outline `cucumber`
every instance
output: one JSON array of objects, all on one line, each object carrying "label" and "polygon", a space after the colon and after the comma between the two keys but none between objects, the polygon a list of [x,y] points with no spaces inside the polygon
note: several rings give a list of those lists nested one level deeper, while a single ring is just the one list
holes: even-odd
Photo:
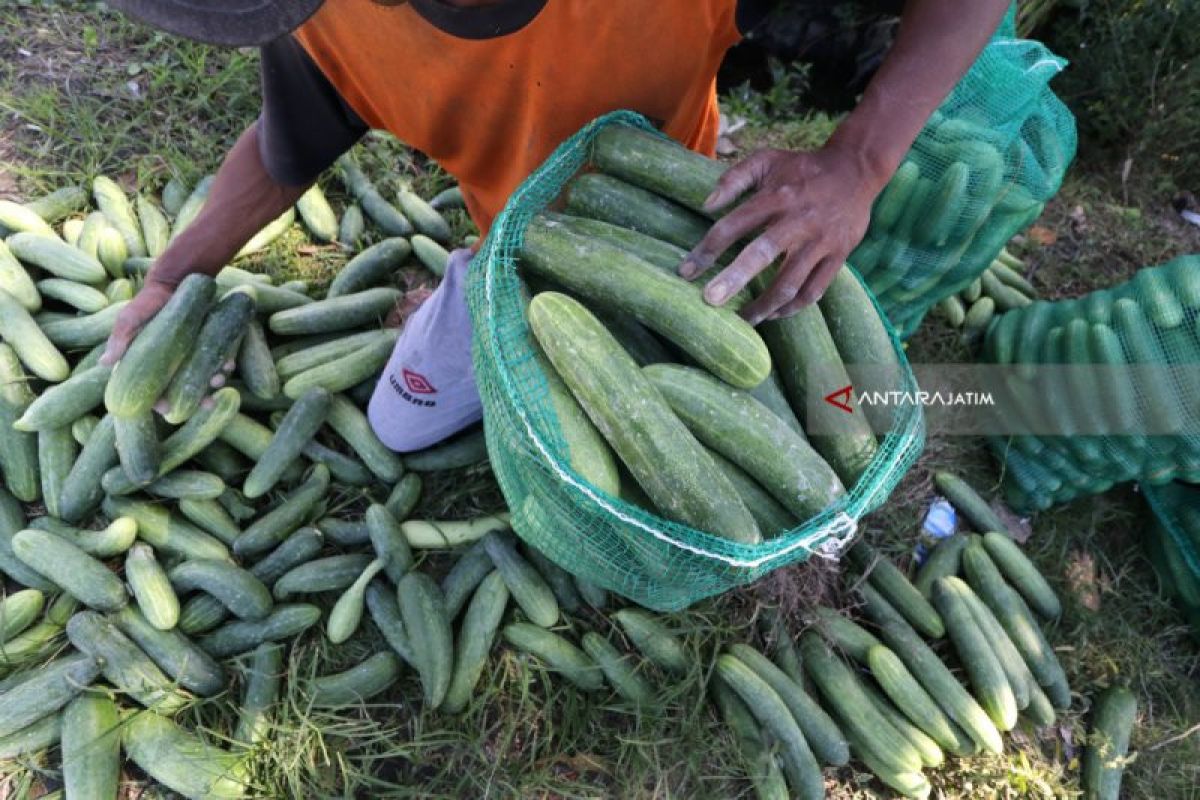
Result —
[{"label": "cucumber", "polygon": [[509,591],[502,575],[497,571],[493,571],[480,584],[473,595],[458,633],[454,649],[454,665],[449,684],[440,709],[448,713],[459,713],[466,707],[478,682],[504,613],[508,605]]},{"label": "cucumber", "polygon": [[[862,413],[848,413],[828,403],[810,404],[806,393],[809,382],[818,378],[832,390],[849,385],[850,380],[819,306],[812,305],[787,318],[765,322],[760,327],[775,362],[792,407],[800,414],[811,443],[846,486],[852,486],[871,463],[877,449],[877,441]],[[756,291],[767,286],[767,280],[761,275],[755,282]]]},{"label": "cucumber", "polygon": [[72,645],[95,660],[100,666],[105,679],[117,689],[141,704],[163,715],[173,715],[191,702],[190,695],[178,688],[149,657],[110,621],[93,611],[81,611],[70,618],[65,629]]},{"label": "cucumber", "polygon": [[790,512],[800,519],[810,518],[832,505],[845,491],[839,479],[802,436],[798,435],[766,407],[745,393],[726,385],[696,368],[658,363],[642,369],[674,411],[700,441],[736,463],[760,483]]},{"label": "cucumber", "polygon": [[847,554],[851,563],[864,572],[868,579],[893,608],[900,612],[913,627],[928,638],[937,639],[945,635],[943,622],[938,612],[930,603],[909,581],[893,562],[860,540]]},{"label": "cucumber", "polygon": [[281,385],[280,378],[266,342],[265,334],[260,323],[254,318],[247,322],[236,360],[238,373],[250,393],[259,398],[270,399],[279,395]]},{"label": "cucumber", "polygon": [[80,186],[74,185],[68,185],[51,192],[25,204],[26,209],[35,213],[48,223],[54,223],[86,208],[88,200],[88,192]]},{"label": "cucumber", "polygon": [[28,628],[41,613],[44,602],[44,593],[36,589],[22,589],[0,598],[0,644],[6,642]]},{"label": "cucumber", "polygon": [[68,244],[57,237],[19,231],[5,239],[8,250],[12,255],[25,264],[35,266],[57,277],[90,285],[101,284],[109,278],[104,268],[95,258]]},{"label": "cucumber", "polygon": [[1042,574],[1023,552],[1017,544],[1006,534],[993,531],[984,534],[982,541],[990,557],[1009,584],[1019,592],[1032,609],[1045,618],[1052,619],[1060,616],[1062,609],[1059,599]]},{"label": "cucumber", "polygon": [[831,608],[819,606],[812,609],[814,627],[832,646],[860,665],[866,665],[870,648],[881,645],[878,638],[852,620]]},{"label": "cucumber", "polygon": [[171,513],[165,507],[127,498],[107,496],[102,506],[105,514],[111,518],[123,516],[132,517],[137,523],[139,538],[149,544],[162,554],[182,558],[229,559],[229,551],[221,541]]},{"label": "cucumber", "polygon": [[130,256],[128,246],[120,232],[106,223],[96,234],[95,255],[110,276],[114,278],[122,277],[125,273],[124,265]]},{"label": "cucumber", "polygon": [[893,651],[880,644],[872,647],[868,650],[867,660],[872,674],[889,699],[910,721],[942,748],[957,755],[966,756],[975,753],[975,744],[943,712],[936,701],[926,691]]},{"label": "cucumber", "polygon": [[157,437],[157,432],[154,414],[150,409],[129,415],[111,413],[114,429],[115,444],[122,470],[133,487],[141,487],[153,482],[159,473],[162,461],[162,449]]},{"label": "cucumber", "polygon": [[848,744],[837,724],[826,712],[801,686],[763,655],[748,645],[739,643],[730,646],[728,652],[748,667],[776,693],[792,713],[814,755],[822,762],[834,766],[843,766],[849,763],[850,753]]},{"label": "cucumber", "polygon": [[641,232],[688,250],[692,249],[704,237],[710,225],[709,220],[659,195],[607,175],[590,173],[579,176],[568,185],[565,210],[568,214],[602,221]]},{"label": "cucumber", "polygon": [[98,365],[76,374],[64,381],[46,389],[28,406],[12,427],[19,431],[31,432],[68,426],[100,405],[103,400],[104,388],[112,371],[111,367]]},{"label": "cucumber", "polygon": [[561,611],[565,614],[577,614],[582,604],[582,599],[579,594],[572,575],[534,547],[525,547],[524,553],[529,561],[551,589]]},{"label": "cucumber", "polygon": [[339,224],[337,240],[343,246],[352,249],[357,248],[365,232],[365,222],[361,207],[352,203],[345,208]]},{"label": "cucumber", "polygon": [[477,427],[456,435],[441,443],[423,450],[404,454],[403,462],[406,468],[416,472],[439,471],[462,468],[488,460],[487,446],[483,428]]},{"label": "cucumber", "polygon": [[89,655],[76,654],[60,658],[38,669],[29,678],[18,683],[3,695],[4,703],[0,705],[0,741],[45,717],[52,715],[71,701],[100,675],[100,667]]},{"label": "cucumber", "polygon": [[445,245],[450,243],[452,236],[450,227],[442,215],[408,186],[401,183],[397,195],[397,204],[402,212],[408,219],[419,234]]},{"label": "cucumber", "polygon": [[425,704],[432,709],[438,707],[445,697],[449,687],[453,666],[453,641],[450,623],[440,588],[429,576],[419,572],[408,572],[398,584],[398,599],[401,616],[416,661],[415,666],[420,677]]},{"label": "cucumber", "polygon": [[523,265],[535,274],[552,281],[584,299],[631,316],[682,349],[713,374],[735,386],[749,389],[761,383],[771,371],[771,357],[760,335],[731,308],[709,306],[703,299],[701,287],[666,273],[614,245],[578,235],[559,222],[535,218],[526,231],[522,251]]},{"label": "cucumber", "polygon": [[118,517],[110,522],[108,526],[101,530],[82,530],[52,517],[41,517],[31,521],[30,527],[51,532],[73,543],[87,554],[99,559],[105,559],[126,553],[135,541],[137,533],[137,522],[129,517]]},{"label": "cucumber", "polygon": [[[997,755],[1003,751],[1003,741],[1000,733],[985,711],[954,677],[938,656],[934,653],[896,610],[868,583],[859,588],[865,602],[865,612],[879,627],[881,639],[900,659],[916,679],[952,721],[962,728],[979,746]],[[898,698],[889,692],[894,702],[899,702]],[[946,746],[945,742],[938,740],[939,745]]]},{"label": "cucumber", "polygon": [[282,541],[305,521],[313,508],[327,493],[330,480],[329,470],[323,465],[317,464],[311,469],[303,483],[288,494],[282,502],[258,518],[246,528],[233,545],[233,552],[240,557],[246,557],[266,551]]},{"label": "cucumber", "polygon": [[708,455],[733,486],[753,517],[760,530],[769,538],[794,528],[798,523],[797,518],[789,512],[754,479],[735,464],[714,451],[708,450]]},{"label": "cucumber", "polygon": [[57,513],[60,518],[71,523],[80,523],[97,508],[104,496],[102,481],[104,474],[117,465],[119,458],[117,450],[114,421],[111,415],[106,415],[98,424],[69,469],[58,490]]},{"label": "cucumber", "polygon": [[0,291],[6,292],[30,313],[37,313],[42,308],[42,300],[35,284],[29,274],[21,264],[13,255],[4,241],[0,239]]},{"label": "cucumber", "polygon": [[361,621],[366,588],[371,581],[384,568],[385,562],[381,559],[377,558],[370,562],[360,575],[341,595],[331,610],[327,624],[327,634],[330,641],[335,644],[340,644],[349,639],[358,628]]},{"label": "cucumber", "polygon": [[136,199],[137,216],[140,224],[140,230],[146,249],[146,254],[152,258],[157,258],[165,250],[170,238],[170,225],[163,213],[153,202],[144,196],[138,195]]},{"label": "cucumber", "polygon": [[180,500],[178,507],[181,514],[190,522],[214,536],[227,545],[231,545],[242,532],[237,523],[218,501],[213,499],[185,498]]},{"label": "cucumber", "polygon": [[59,301],[84,313],[93,313],[101,310],[109,304],[108,299],[104,293],[90,286],[72,281],[59,278],[49,278],[37,282],[37,288],[41,296]]},{"label": "cucumber", "polygon": [[[226,485],[220,477],[211,473],[201,471],[179,469],[159,478],[142,488],[146,493],[158,497],[179,500],[212,501],[221,496],[226,490]],[[104,476],[103,484],[106,492],[110,495],[128,494],[137,489],[127,478],[122,469],[110,469]]]},{"label": "cucumber", "polygon": [[818,764],[792,714],[777,693],[742,662],[727,653],[718,657],[716,664],[716,672],[721,681],[734,691],[759,721],[778,742],[785,772],[792,791],[805,800],[814,800],[825,797],[824,781]]},{"label": "cucumber", "polygon": [[293,639],[318,622],[322,611],[314,605],[281,603],[276,605],[265,619],[255,621],[239,620],[227,623],[207,634],[198,641],[198,645],[216,659],[221,659],[247,652],[266,642],[283,641]]},{"label": "cucumber", "polygon": [[649,660],[668,672],[681,675],[689,671],[693,660],[675,634],[651,614],[637,608],[626,608],[616,612],[613,616],[633,645]]},{"label": "cucumber", "polygon": [[975,696],[1000,731],[1009,731],[1016,725],[1018,710],[1016,700],[1003,667],[971,611],[967,597],[971,590],[959,579],[953,576],[937,579],[933,588],[933,600],[945,620],[953,643],[966,672]]},{"label": "cucumber", "polygon": [[127,302],[115,302],[95,314],[67,318],[50,322],[39,323],[44,334],[55,346],[69,350],[90,348],[104,343],[112,332],[117,317]]},{"label": "cucumber", "polygon": [[195,590],[200,590],[216,598],[230,611],[241,619],[261,620],[269,614],[273,605],[271,591],[251,573],[226,561],[209,559],[194,559],[183,562],[169,572],[170,584],[178,591],[184,593]]},{"label": "cucumber", "polygon": [[141,613],[152,626],[159,630],[169,630],[175,627],[178,621],[180,607],[178,598],[165,571],[156,560],[152,549],[144,543],[138,543],[129,550],[125,562],[125,576]]},{"label": "cucumber", "polygon": [[1137,700],[1130,690],[1121,686],[1114,686],[1107,689],[1098,696],[1093,709],[1087,749],[1084,754],[1081,769],[1081,779],[1086,800],[1117,800],[1120,796],[1120,789],[1133,727],[1136,723]]},{"label": "cucumber", "polygon": [[26,527],[26,517],[20,503],[0,484],[0,571],[21,585],[46,592],[54,589],[54,584],[22,561],[14,551],[12,542],[16,534]]},{"label": "cucumber", "polygon": [[329,393],[321,388],[312,388],[300,396],[284,416],[268,446],[259,458],[243,484],[242,493],[249,499],[255,499],[264,495],[279,481],[287,467],[299,458],[305,445],[311,441],[326,419],[331,401]]},{"label": "cucumber", "polygon": [[68,704],[62,715],[62,764],[64,788],[71,798],[102,800],[118,796],[121,769],[120,746],[120,715],[116,703],[104,694],[85,694],[77,697]]},{"label": "cucumber", "polygon": [[130,254],[136,256],[143,256],[147,254],[146,248],[134,209],[124,192],[113,180],[105,176],[98,176],[93,180],[92,189],[96,205],[104,214],[110,225],[120,233]]},{"label": "cucumber", "polygon": [[962,333],[965,340],[972,340],[984,334],[995,315],[997,305],[995,300],[990,296],[984,296],[972,303],[965,314],[962,329]]},{"label": "cucumber", "polygon": [[376,626],[390,647],[406,662],[412,665],[416,665],[416,658],[403,623],[395,591],[381,580],[377,579],[368,586],[365,595],[367,610]]},{"label": "cucumber", "polygon": [[55,383],[66,380],[70,372],[66,359],[17,299],[5,291],[0,290],[0,337],[12,350],[29,371],[43,379]]},{"label": "cucumber", "polygon": [[638,706],[650,706],[654,701],[654,690],[639,672],[635,657],[629,654],[623,654],[607,639],[597,633],[590,631],[583,634],[581,642],[584,651],[600,668],[608,682],[621,697]]},{"label": "cucumber", "polygon": [[398,520],[402,521],[406,520],[415,508],[420,499],[423,481],[417,473],[407,474],[393,487],[384,504],[391,515]]},{"label": "cucumber", "polygon": [[315,367],[287,379],[283,386],[283,392],[287,397],[295,399],[314,388],[322,388],[330,392],[338,392],[350,389],[365,381],[376,379],[386,364],[394,349],[400,333],[399,329],[391,329],[367,344],[342,358]]},{"label": "cucumber", "polygon": [[334,708],[360,704],[385,691],[398,679],[402,663],[396,655],[389,651],[382,651],[373,655],[354,667],[341,673],[317,677],[312,682],[310,689],[311,704],[315,707]]},{"label": "cucumber", "polygon": [[1009,528],[999,516],[979,494],[959,476],[944,471],[934,473],[934,481],[937,488],[956,509],[961,512],[978,532],[998,531],[1009,532]]},{"label": "cucumber", "polygon": [[563,637],[531,623],[515,622],[505,626],[502,631],[505,640],[517,649],[535,656],[578,688],[586,692],[598,691],[604,687],[604,674],[591,657]]},{"label": "cucumber", "polygon": [[169,423],[177,425],[187,421],[199,408],[203,399],[211,390],[211,381],[229,358],[238,339],[243,334],[254,315],[255,301],[251,293],[235,289],[227,294],[212,307],[195,337],[191,352],[185,357],[172,378],[165,394],[166,410],[162,417]]},{"label": "cucumber", "polygon": [[14,554],[26,564],[86,605],[106,611],[117,610],[126,604],[127,598],[123,583],[99,561],[65,539],[46,531],[27,529],[17,533],[11,540]]},{"label": "cucumber", "polygon": [[327,424],[344,440],[372,473],[381,481],[388,484],[394,484],[403,476],[404,468],[402,461],[378,439],[365,415],[350,401],[343,396],[335,395],[332,399],[327,420]]},{"label": "cucumber", "polygon": [[33,209],[11,200],[0,200],[0,235],[18,232],[27,232],[33,235],[52,237],[58,236],[46,220]]},{"label": "cucumber", "polygon": [[294,208],[289,208],[252,236],[234,256],[234,260],[253,254],[267,247],[286,232],[294,223],[296,214]]},{"label": "cucumber", "polygon": [[451,254],[435,240],[425,235],[417,234],[410,239],[414,255],[421,264],[437,277],[443,277]]},{"label": "cucumber", "polygon": [[535,356],[545,378],[550,399],[553,405],[558,424],[566,444],[571,468],[593,487],[614,497],[619,493],[619,475],[615,456],[610,448],[546,356],[539,348],[535,348]]},{"label": "cucumber", "polygon": [[596,166],[603,172],[672,200],[697,213],[714,216],[704,205],[728,165],[694,152],[659,134],[623,125],[614,125],[602,129],[593,142],[592,158]]},{"label": "cucumber", "polygon": [[185,797],[200,800],[242,800],[249,791],[248,763],[239,754],[231,753],[210,744],[160,715],[148,711],[133,715],[125,720],[122,735],[122,746],[128,758],[157,782]]},{"label": "cucumber", "polygon": [[742,762],[755,789],[755,796],[760,800],[787,800],[790,796],[783,774],[764,738],[756,720],[739,696],[723,682],[713,682],[712,690],[713,696],[720,710],[724,726],[733,733]]},{"label": "cucumber", "polygon": [[765,381],[748,391],[753,397],[766,406],[798,434],[804,435],[803,427],[789,404],[784,392],[783,387],[777,372],[774,369]]},{"label": "cucumber", "polygon": [[365,487],[372,485],[376,482],[374,477],[366,467],[357,459],[325,446],[316,441],[310,441],[302,450],[303,456],[314,463],[324,464],[331,474],[331,478],[335,482],[351,486]]},{"label": "cucumber", "polygon": [[34,395],[28,384],[28,379],[14,350],[6,344],[0,343],[0,425],[5,432],[5,436],[0,436],[0,469],[3,473],[4,484],[16,498],[25,502],[32,502],[40,498],[41,490],[37,436],[31,433],[23,433],[11,427],[22,416],[34,400]]},{"label": "cucumber", "polygon": [[336,215],[318,184],[314,182],[296,202],[296,208],[304,224],[316,240],[323,242],[333,241],[337,237],[338,229],[338,221]]},{"label": "cucumber", "polygon": [[[5,761],[39,753],[59,743],[62,732],[62,713],[49,714],[17,731],[5,736],[0,736],[0,761]],[[52,798],[52,795],[47,795],[43,798]]]},{"label": "cucumber", "polygon": [[[1065,687],[1067,682],[1063,668],[1020,595],[1007,584],[982,544],[972,544],[963,553],[963,564],[968,581],[983,602],[990,608],[1025,660],[1039,685],[1045,688]],[[1050,695],[1056,706],[1061,708],[1071,703],[1068,689],[1063,697],[1062,691]]]},{"label": "cucumber", "polygon": [[378,287],[329,298],[273,313],[267,321],[271,331],[279,335],[294,336],[333,332],[356,328],[367,324],[376,325],[392,310],[401,298],[401,293],[397,289]]},{"label": "cucumber", "polygon": [[[111,227],[102,212],[95,211],[86,215],[75,242],[71,243],[94,261],[98,254],[98,242],[101,234]],[[122,247],[124,243],[122,238]]]},{"label": "cucumber", "polygon": [[161,201],[163,209],[172,216],[177,216],[188,198],[190,191],[185,183],[177,176],[172,176],[163,187],[161,191]]},{"label": "cucumber", "polygon": [[863,742],[886,768],[899,772],[919,772],[922,765],[920,754],[877,710],[859,684],[854,674],[847,665],[833,654],[819,637],[811,633],[801,635],[800,649],[806,672],[826,702],[849,735]]},{"label": "cucumber", "polygon": [[395,341],[394,332],[373,329],[346,335],[334,335],[334,338],[316,343],[282,355],[275,364],[279,377],[285,380],[317,367],[331,363],[335,363],[366,346],[384,338]]},{"label": "cucumber", "polygon": [[204,697],[211,697],[219,694],[227,688],[227,676],[223,668],[209,655],[178,629],[163,630],[150,623],[140,611],[130,605],[111,616],[111,621],[143,651],[172,679],[185,689]]},{"label": "cucumber", "polygon": [[[819,308],[843,363],[856,368],[856,388],[860,391],[893,391],[902,389],[902,368],[890,335],[877,307],[857,275],[847,266],[836,272],[833,280],[819,301]],[[879,434],[885,433],[893,428],[892,415],[887,407],[872,405],[861,407],[873,431]]]},{"label": "cucumber", "polygon": [[296,531],[268,554],[250,567],[249,571],[264,584],[272,586],[282,576],[293,569],[312,560],[322,549],[324,538],[318,529],[310,527],[304,527]]},{"label": "cucumber", "polygon": [[386,574],[393,583],[398,584],[403,575],[413,566],[413,557],[411,548],[400,524],[384,505],[372,504],[365,513],[369,538],[376,555],[383,563]]},{"label": "cucumber", "polygon": [[602,240],[615,245],[670,274],[674,274],[689,254],[687,250],[639,231],[598,220],[546,211],[542,213],[543,218],[561,223],[573,232],[586,237]]},{"label": "cucumber", "polygon": [[945,761],[944,751],[935,741],[914,724],[878,689],[864,681],[860,676],[855,676],[860,678],[858,683],[876,708],[883,716],[919,753],[924,767],[935,768],[942,766]]},{"label": "cucumber", "polygon": [[894,227],[905,210],[920,177],[920,170],[916,163],[906,159],[896,171],[877,199],[871,217],[871,230],[888,230]]},{"label": "cucumber", "polygon": [[533,566],[520,555],[510,541],[494,530],[483,538],[484,547],[496,568],[500,572],[514,599],[530,621],[548,629],[558,622],[560,610],[554,594],[550,587]]},{"label": "cucumber", "polygon": [[451,619],[457,617],[458,613],[483,579],[493,571],[494,565],[481,540],[460,555],[451,569],[442,580],[441,587],[447,612]]},{"label": "cucumber", "polygon": [[241,401],[238,391],[231,387],[225,387],[212,394],[212,405],[208,407],[203,406],[182,426],[177,429],[162,442],[162,460],[159,474],[167,474],[209,447],[237,414]]},{"label": "cucumber", "polygon": [[986,639],[990,647],[1003,669],[1018,709],[1025,710],[1031,703],[1031,689],[1036,687],[1036,682],[1021,655],[995,616],[968,585],[964,594],[975,624]]},{"label": "cucumber", "polygon": [[242,746],[253,747],[268,737],[270,729],[269,714],[278,701],[281,691],[284,668],[283,655],[284,645],[277,643],[265,643],[254,649],[250,662],[243,670],[244,691],[239,708],[238,723],[232,739]]},{"label": "cucumber", "polygon": [[958,574],[960,570],[962,552],[970,542],[969,538],[962,534],[954,534],[939,541],[918,571],[913,585],[927,600],[931,594],[933,582],[939,578]]},{"label": "cucumber", "polygon": [[344,520],[326,517],[319,520],[316,525],[321,531],[333,543],[344,547],[367,544],[370,540],[370,530],[365,520],[359,521]]},{"label": "cucumber", "polygon": [[1151,267],[1139,270],[1129,284],[1130,290],[1136,294],[1138,301],[1152,323],[1160,329],[1171,329],[1184,324],[1185,310],[1172,289],[1164,269]]},{"label": "cucumber", "polygon": [[70,424],[71,434],[76,443],[81,446],[85,446],[93,433],[100,423],[100,419],[94,415],[86,414]]},{"label": "cucumber", "polygon": [[564,295],[543,292],[532,300],[529,313],[532,328],[545,352],[595,424],[657,506],[672,519],[739,541],[753,544],[761,539],[756,523],[726,478],[716,472],[711,459],[637,366],[596,319],[582,305]]},{"label": "cucumber", "polygon": [[363,553],[352,553],[327,556],[299,564],[277,578],[272,587],[272,593],[277,600],[285,600],[296,594],[318,593],[344,590],[352,584],[373,560],[370,555]]},{"label": "cucumber", "polygon": [[342,268],[330,284],[327,296],[334,297],[349,294],[383,283],[405,262],[413,250],[408,241],[402,238],[387,238],[361,251]]},{"label": "cucumber", "polygon": [[289,289],[274,286],[269,283],[242,276],[233,267],[226,267],[216,274],[215,280],[218,290],[222,294],[240,289],[244,291],[247,286],[253,289],[253,295],[255,299],[256,310],[259,315],[270,315],[288,309],[296,308],[314,302],[306,295]]},{"label": "cucumber", "polygon": [[105,393],[105,403],[110,412],[126,417],[149,412],[168,385],[175,371],[188,355],[192,337],[178,334],[196,329],[207,310],[215,288],[213,278],[194,272],[183,279],[169,301],[138,334],[114,369]]},{"label": "cucumber", "polygon": [[350,156],[343,156],[337,161],[343,181],[351,195],[357,200],[363,211],[382,231],[390,236],[411,236],[414,231],[413,226],[403,214],[386,200]]}]

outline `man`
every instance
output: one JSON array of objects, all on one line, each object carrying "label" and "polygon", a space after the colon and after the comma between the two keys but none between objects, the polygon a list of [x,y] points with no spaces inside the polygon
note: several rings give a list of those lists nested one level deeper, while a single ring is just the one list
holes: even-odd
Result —
[{"label": "man", "polygon": [[[315,179],[370,128],[383,128],[434,159],[459,180],[471,216],[484,233],[512,190],[567,136],[603,112],[626,107],[641,112],[689,148],[712,155],[719,127],[714,80],[724,54],[761,15],[758,0],[373,0],[109,0],[116,8],[170,32],[217,44],[262,46],[263,111],[224,158],[203,211],[157,260],[142,289],[117,320],[103,360],[114,364],[139,328],[161,308],[185,274],[218,271],[256,231],[290,207]],[[731,263],[704,287],[706,301],[721,305],[776,259],[782,264],[771,287],[741,311],[750,322],[788,315],[817,300],[868,227],[870,207],[928,118],[977,56],[1007,9],[1007,0],[909,0],[895,44],[857,106],[822,149],[810,152],[760,150],[726,172],[707,204],[717,211],[734,205],[679,267],[681,276],[692,280],[740,240],[751,239]],[[481,412],[470,363],[470,325],[463,288],[470,252],[455,251],[442,284],[409,320],[370,404],[370,419],[382,441],[400,452],[424,448],[479,420]],[[425,393],[415,398],[396,377],[415,374]]]}]

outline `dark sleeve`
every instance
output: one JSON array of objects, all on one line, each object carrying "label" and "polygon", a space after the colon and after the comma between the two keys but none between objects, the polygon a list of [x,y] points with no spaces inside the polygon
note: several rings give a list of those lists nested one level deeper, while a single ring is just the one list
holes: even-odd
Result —
[{"label": "dark sleeve", "polygon": [[771,9],[772,3],[768,0],[737,0],[735,19],[738,31],[744,36],[765,19]]},{"label": "dark sleeve", "polygon": [[262,160],[268,172],[277,183],[287,186],[300,186],[308,184],[360,139],[369,128],[348,105],[296,40],[289,35],[261,47],[262,110],[258,123],[258,139]]}]

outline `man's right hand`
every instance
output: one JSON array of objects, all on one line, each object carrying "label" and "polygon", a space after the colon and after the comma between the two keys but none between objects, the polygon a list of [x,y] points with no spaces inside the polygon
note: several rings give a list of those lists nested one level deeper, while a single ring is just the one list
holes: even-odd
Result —
[{"label": "man's right hand", "polygon": [[122,310],[118,315],[104,351],[100,359],[100,363],[107,366],[115,365],[123,355],[136,335],[158,312],[169,300],[175,289],[174,285],[148,279],[135,296]]}]

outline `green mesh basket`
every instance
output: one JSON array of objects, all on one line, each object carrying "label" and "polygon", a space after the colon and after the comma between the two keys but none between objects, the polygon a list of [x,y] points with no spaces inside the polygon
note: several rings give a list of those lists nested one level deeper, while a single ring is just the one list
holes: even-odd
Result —
[{"label": "green mesh basket", "polygon": [[908,338],[935,303],[966,288],[985,270],[1009,239],[1040,216],[1044,203],[1056,193],[1076,150],[1074,117],[1047,84],[1066,64],[1038,42],[1016,38],[1012,9],[983,51],[924,127],[898,171],[876,201],[867,234],[847,260],[859,270],[902,337]]},{"label": "green mesh basket", "polygon": [[1193,577],[1200,581],[1200,486],[1175,482],[1161,485],[1142,484],[1140,488],[1163,531],[1171,540]]},{"label": "green mesh basket", "polygon": [[[593,488],[570,467],[566,445],[550,400],[544,375],[534,357],[532,334],[524,315],[516,263],[529,219],[554,201],[572,176],[588,163],[593,138],[607,125],[624,124],[654,130],[644,117],[631,112],[615,112],[595,120],[565,142],[516,190],[495,222],[468,274],[468,297],[474,325],[474,367],[484,409],[485,430],[492,466],[512,514],[514,530],[528,543],[572,573],[656,610],[675,610],[756,579],[777,568],[816,556],[835,559],[855,534],[861,517],[882,504],[924,446],[924,418],[915,406],[900,413],[868,470],[840,501],[800,527],[754,546],[740,544],[657,516]],[[905,390],[915,390],[916,384],[897,336],[891,330],[893,347],[904,369]]]}]

